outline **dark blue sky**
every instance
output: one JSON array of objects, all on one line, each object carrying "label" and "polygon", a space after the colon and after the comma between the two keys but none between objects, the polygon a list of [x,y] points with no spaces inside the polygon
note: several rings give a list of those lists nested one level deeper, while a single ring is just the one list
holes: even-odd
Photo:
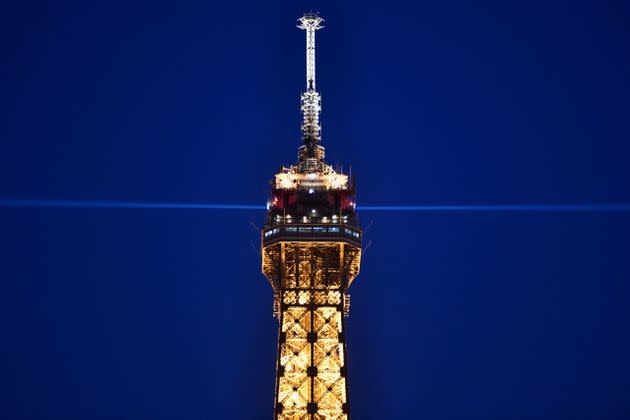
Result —
[{"label": "dark blue sky", "polygon": [[[22,198],[264,204],[273,172],[294,160],[299,142],[299,95],[304,86],[304,35],[294,24],[304,10],[319,10],[327,27],[318,33],[318,87],[323,97],[323,135],[329,163],[342,164],[357,176],[359,204],[629,203],[630,8],[625,1],[439,2],[106,2],[17,2],[0,6],[0,198]],[[372,242],[353,288],[348,331],[351,408],[355,419],[630,418],[630,213],[363,213],[363,225],[375,221],[365,237]],[[262,222],[262,211],[1,208],[0,213],[0,313],[2,320],[0,417],[10,419],[266,419],[272,415],[277,326],[272,314],[272,295],[250,243],[259,240],[249,221]]]}]

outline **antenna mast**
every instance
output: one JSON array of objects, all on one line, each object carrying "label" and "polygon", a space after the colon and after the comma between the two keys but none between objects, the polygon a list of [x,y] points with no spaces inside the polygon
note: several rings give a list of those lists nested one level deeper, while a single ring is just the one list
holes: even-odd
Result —
[{"label": "antenna mast", "polygon": [[316,14],[312,13],[308,13],[299,19],[299,23],[298,28],[306,30],[306,68],[307,66],[306,82],[307,90],[315,90],[315,44],[315,31],[324,27],[319,24],[324,21]]},{"label": "antenna mast", "polygon": [[298,28],[306,30],[306,86],[307,90],[302,94],[301,101],[301,108],[303,115],[303,120],[301,128],[304,145],[299,148],[298,155],[301,171],[314,172],[320,170],[324,156],[324,151],[323,147],[317,144],[321,138],[321,128],[319,122],[319,114],[321,111],[321,99],[319,94],[315,89],[315,75],[316,71],[315,62],[315,31],[322,28],[321,23],[324,20],[316,14],[312,13],[308,13],[299,19]]}]

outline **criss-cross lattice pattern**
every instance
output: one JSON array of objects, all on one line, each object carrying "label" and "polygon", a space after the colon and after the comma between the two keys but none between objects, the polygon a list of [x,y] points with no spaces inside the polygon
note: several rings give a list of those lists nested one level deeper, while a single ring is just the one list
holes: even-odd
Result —
[{"label": "criss-cross lattice pattern", "polygon": [[317,340],[313,345],[313,364],[317,369],[317,375],[313,380],[314,398],[318,405],[318,412],[314,418],[329,419],[345,418],[343,414],[343,406],[346,401],[346,380],[341,374],[344,363],[345,350],[343,344],[339,342],[339,337],[342,332],[342,320],[341,311],[336,308],[321,307],[313,311],[313,329],[317,336]]},{"label": "criss-cross lattice pattern", "polygon": [[284,342],[280,344],[280,365],[283,371],[279,381],[277,400],[284,408],[283,413],[287,416],[282,418],[294,419],[303,418],[300,414],[306,414],[307,405],[310,401],[311,391],[311,384],[307,375],[307,369],[311,362],[312,349],[307,340],[308,334],[311,330],[311,314],[306,308],[292,307],[282,311],[283,320],[281,331],[285,338]]}]

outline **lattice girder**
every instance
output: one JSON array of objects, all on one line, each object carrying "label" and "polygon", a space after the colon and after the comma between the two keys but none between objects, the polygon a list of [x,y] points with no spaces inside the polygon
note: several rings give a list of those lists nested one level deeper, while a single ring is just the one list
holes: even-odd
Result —
[{"label": "lattice girder", "polygon": [[346,357],[343,314],[348,286],[351,279],[347,275],[356,275],[355,263],[360,259],[360,248],[341,242],[283,242],[267,246],[262,255],[270,260],[262,264],[269,269],[264,273],[273,278],[279,300],[278,313],[280,320],[280,338],[278,356],[275,408],[277,419],[348,419],[346,367],[345,363]]}]

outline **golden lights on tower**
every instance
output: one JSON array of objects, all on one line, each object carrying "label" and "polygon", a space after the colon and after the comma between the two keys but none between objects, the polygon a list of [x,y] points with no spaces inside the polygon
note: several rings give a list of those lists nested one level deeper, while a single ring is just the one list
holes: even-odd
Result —
[{"label": "golden lights on tower", "polygon": [[354,185],[347,175],[337,172],[324,162],[324,148],[320,145],[321,133],[319,118],[321,103],[319,94],[315,89],[315,31],[321,28],[322,19],[315,14],[308,14],[299,19],[299,28],[306,30],[307,90],[302,95],[301,108],[303,113],[302,132],[303,145],[298,148],[298,164],[282,168],[275,176],[262,235],[262,271],[271,283],[274,293],[274,315],[278,317],[280,325],[279,332],[274,409],[276,419],[349,419],[346,342],[345,337],[345,318],[349,312],[349,299],[348,288],[359,272],[362,235],[355,212]]}]

